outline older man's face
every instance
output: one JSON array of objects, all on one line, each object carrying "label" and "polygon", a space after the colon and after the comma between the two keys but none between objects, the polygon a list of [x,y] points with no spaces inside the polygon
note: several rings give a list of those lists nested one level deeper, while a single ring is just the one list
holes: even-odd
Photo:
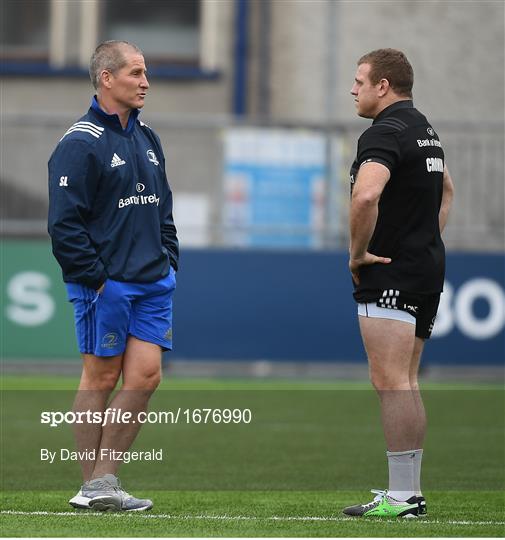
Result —
[{"label": "older man's face", "polygon": [[144,58],[142,55],[133,50],[127,49],[123,54],[127,64],[115,73],[111,75],[110,79],[111,84],[110,91],[110,96],[119,106],[130,109],[139,108],[143,107],[149,84],[147,80],[147,73]]}]

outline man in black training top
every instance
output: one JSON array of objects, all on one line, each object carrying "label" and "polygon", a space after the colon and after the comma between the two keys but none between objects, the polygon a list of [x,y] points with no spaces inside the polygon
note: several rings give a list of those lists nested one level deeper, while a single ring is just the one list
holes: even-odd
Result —
[{"label": "man in black training top", "polygon": [[424,342],[431,334],[443,286],[445,269],[445,252],[441,234],[446,223],[453,196],[453,184],[444,160],[444,153],[437,134],[424,115],[414,108],[412,100],[413,70],[405,55],[395,49],[380,49],[367,54],[360,59],[352,91],[359,116],[373,119],[373,123],[359,138],[356,158],[351,169],[350,248],[349,266],[355,288],[354,297],[358,304],[359,325],[369,362],[371,382],[379,394],[389,469],[389,489],[371,491],[377,495],[372,502],[344,508],[344,513],[351,516],[415,517],[426,514],[426,504],[420,488],[421,463],[426,426],[426,417],[418,385],[417,374]]}]

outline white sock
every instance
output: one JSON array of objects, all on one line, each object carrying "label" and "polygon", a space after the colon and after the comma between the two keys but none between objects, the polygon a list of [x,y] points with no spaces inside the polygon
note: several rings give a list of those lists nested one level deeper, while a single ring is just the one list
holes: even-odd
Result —
[{"label": "white sock", "polygon": [[422,496],[421,488],[420,483],[421,485],[421,469],[423,453],[423,449],[414,450],[415,455],[414,460],[414,490],[416,496]]},{"label": "white sock", "polygon": [[389,485],[388,494],[395,499],[401,501],[406,501],[415,494],[414,484],[415,470],[414,459],[416,455],[416,450],[409,450],[407,451],[393,452],[387,451],[389,471]]}]

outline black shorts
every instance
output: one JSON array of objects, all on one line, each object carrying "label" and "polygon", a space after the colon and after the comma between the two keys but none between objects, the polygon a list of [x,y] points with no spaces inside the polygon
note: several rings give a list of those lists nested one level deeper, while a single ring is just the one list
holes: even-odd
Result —
[{"label": "black shorts", "polygon": [[369,290],[361,291],[355,295],[356,301],[360,304],[376,303],[375,305],[380,308],[404,311],[408,313],[415,318],[416,323],[415,336],[424,339],[429,339],[433,328],[440,300],[440,293],[430,294],[419,294],[401,291],[394,289],[388,289],[386,290]]}]

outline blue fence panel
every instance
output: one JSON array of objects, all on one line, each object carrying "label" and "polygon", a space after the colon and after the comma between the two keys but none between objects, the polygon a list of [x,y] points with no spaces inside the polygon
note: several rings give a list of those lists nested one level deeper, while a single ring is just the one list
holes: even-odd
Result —
[{"label": "blue fence panel", "polygon": [[[175,358],[248,360],[259,359],[301,361],[364,361],[365,355],[358,330],[356,306],[352,298],[352,286],[347,267],[347,255],[342,252],[294,252],[235,250],[183,250],[175,303]],[[425,362],[444,364],[502,364],[504,359],[505,294],[504,290],[505,260],[504,255],[464,254],[448,254],[446,290],[440,307],[435,336],[425,349]]]}]

